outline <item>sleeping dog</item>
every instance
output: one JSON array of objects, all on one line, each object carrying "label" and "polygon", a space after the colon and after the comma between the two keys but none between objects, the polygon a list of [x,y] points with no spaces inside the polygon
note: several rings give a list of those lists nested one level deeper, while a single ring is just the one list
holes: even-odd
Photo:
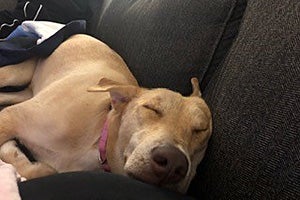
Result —
[{"label": "sleeping dog", "polygon": [[[196,171],[197,166],[203,158],[212,130],[212,122],[210,110],[202,98],[197,78],[191,79],[193,91],[190,97],[185,97],[178,93],[165,89],[147,89],[139,87],[137,82],[120,56],[99,40],[86,35],[75,35],[64,42],[46,59],[33,58],[19,64],[7,66],[0,68],[0,87],[11,85],[29,85],[26,89],[15,93],[0,93],[0,104],[15,104],[4,109],[0,113],[0,158],[6,162],[11,163],[21,175],[29,179],[61,172],[84,170],[103,170],[124,175],[152,184],[182,192],[186,191]],[[31,162],[19,149],[14,142],[15,138],[28,148],[37,162]]]}]

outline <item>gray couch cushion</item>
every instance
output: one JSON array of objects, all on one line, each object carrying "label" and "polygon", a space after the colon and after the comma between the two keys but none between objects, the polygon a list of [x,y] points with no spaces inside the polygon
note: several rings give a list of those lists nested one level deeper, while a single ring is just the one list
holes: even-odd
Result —
[{"label": "gray couch cushion", "polygon": [[17,3],[17,0],[0,0],[0,11],[3,10],[13,10],[15,7]]},{"label": "gray couch cushion", "polygon": [[233,42],[238,34],[241,21],[244,14],[245,9],[247,5],[247,0],[237,0],[234,8],[231,15],[226,24],[226,26],[215,50],[207,70],[201,82],[201,87],[203,92],[209,83],[211,79],[215,72],[224,61]]},{"label": "gray couch cushion", "polygon": [[159,0],[147,1],[135,0],[131,1],[117,0],[106,0],[96,26],[92,33],[97,37],[104,41],[120,54],[127,63],[140,84],[145,87],[167,87],[187,95],[191,91],[190,78],[194,76],[201,80],[208,67],[215,49],[224,30],[227,22],[230,16],[236,1],[232,0],[220,0],[216,1],[206,0]]},{"label": "gray couch cushion", "polygon": [[300,23],[299,0],[280,1],[274,0],[265,1],[257,0],[248,1],[248,5],[239,35],[223,67],[219,68],[218,72],[210,84],[204,95],[212,109],[214,122],[214,131],[205,160],[198,170],[197,178],[194,184],[198,191],[197,196],[202,199],[300,199],[300,55]]}]

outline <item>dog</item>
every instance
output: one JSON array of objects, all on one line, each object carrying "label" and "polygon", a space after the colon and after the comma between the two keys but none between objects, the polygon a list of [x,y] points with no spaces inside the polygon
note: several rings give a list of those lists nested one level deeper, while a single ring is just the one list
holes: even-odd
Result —
[{"label": "dog", "polygon": [[[154,89],[141,88],[121,57],[104,43],[90,36],[78,34],[71,37],[64,42],[47,58],[32,58],[21,63],[0,68],[0,87],[11,85],[29,85],[26,89],[15,93],[0,93],[0,105],[12,104],[0,112],[0,158],[4,161],[12,164],[22,176],[28,179],[45,176],[62,172],[88,170],[103,170],[131,177],[144,182],[184,193],[187,189],[196,172],[197,166],[203,158],[212,132],[212,119],[210,111],[206,103],[201,97],[198,81],[195,77],[191,79],[193,90],[191,96],[187,97],[167,89],[160,88]],[[31,153],[37,161],[33,162],[17,147],[14,138],[21,142]]]}]

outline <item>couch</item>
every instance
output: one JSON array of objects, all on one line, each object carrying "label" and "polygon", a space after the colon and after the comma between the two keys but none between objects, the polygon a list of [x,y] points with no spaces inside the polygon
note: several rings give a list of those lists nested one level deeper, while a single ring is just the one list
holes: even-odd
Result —
[{"label": "couch", "polygon": [[[63,23],[75,19],[87,19],[87,33],[105,42],[123,57],[142,87],[165,87],[187,95],[191,92],[189,79],[195,76],[200,80],[203,96],[210,107],[213,115],[213,134],[205,158],[201,163],[186,195],[182,195],[112,174],[90,172],[63,174],[20,183],[19,187],[22,198],[27,200],[34,192],[37,199],[97,199],[96,192],[99,199],[256,199],[300,199],[300,4],[299,0],[278,1],[274,0],[154,0],[150,1],[132,0],[101,0],[77,1],[68,0],[58,4],[53,0],[36,0],[32,3],[47,4],[37,20],[51,20]],[[16,9],[16,1],[0,0],[0,9],[9,17],[22,16],[22,11]],[[80,191],[89,190],[90,181],[99,184],[99,192],[89,191],[92,195],[87,198]],[[80,186],[71,186],[74,181],[82,182]],[[65,191],[64,196],[57,196],[60,190]],[[94,176],[102,179],[92,180]]]}]

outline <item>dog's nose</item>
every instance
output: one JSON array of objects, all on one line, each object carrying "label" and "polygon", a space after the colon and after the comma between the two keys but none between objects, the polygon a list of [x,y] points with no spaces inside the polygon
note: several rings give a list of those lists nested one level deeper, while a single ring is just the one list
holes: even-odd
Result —
[{"label": "dog's nose", "polygon": [[162,183],[177,183],[185,177],[188,169],[188,161],[185,155],[177,148],[171,145],[167,145],[169,146],[163,146],[154,148],[151,153],[152,158],[151,163],[152,169],[154,173],[160,181]]}]

